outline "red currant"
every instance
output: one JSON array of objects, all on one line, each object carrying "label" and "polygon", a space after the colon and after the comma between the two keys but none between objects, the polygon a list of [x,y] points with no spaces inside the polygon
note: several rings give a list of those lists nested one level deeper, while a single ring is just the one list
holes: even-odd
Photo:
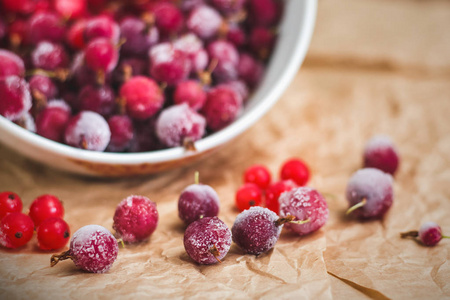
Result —
[{"label": "red currant", "polygon": [[270,185],[271,181],[271,177],[270,173],[267,169],[267,168],[261,165],[254,165],[248,168],[247,168],[245,172],[244,173],[244,182],[247,183],[252,183],[256,184],[259,188],[264,189],[265,189]]},{"label": "red currant", "polygon": [[0,245],[9,248],[16,248],[20,247],[24,245],[32,238],[33,234],[34,227],[33,222],[30,217],[20,212],[14,212],[9,214],[2,219],[0,223]]},{"label": "red currant", "polygon": [[262,201],[262,194],[261,190],[256,184],[250,183],[245,183],[244,185],[240,187],[236,193],[236,204],[239,210],[241,211],[246,210],[253,206],[260,206]]},{"label": "red currant", "polygon": [[1,220],[8,214],[14,212],[21,212],[22,210],[23,205],[21,200],[19,196],[15,193],[9,191],[5,191],[0,193],[0,220]]},{"label": "red currant", "polygon": [[279,214],[279,201],[278,201],[281,194],[294,188],[298,186],[297,185],[294,181],[290,180],[283,180],[272,184],[267,188],[265,193],[266,207],[271,210],[277,214]]},{"label": "red currant", "polygon": [[284,163],[281,169],[280,176],[282,180],[286,180],[290,179],[300,186],[304,186],[308,181],[309,177],[309,170],[307,166],[304,162],[299,159],[294,158],[289,160]]},{"label": "red currant", "polygon": [[70,234],[70,229],[67,223],[63,219],[59,218],[48,218],[41,223],[37,230],[37,234],[38,244],[39,248],[43,250],[54,250],[59,249],[65,246],[69,240]]},{"label": "red currant", "polygon": [[33,221],[36,227],[38,227],[45,220],[52,217],[63,218],[64,214],[64,209],[61,201],[55,196],[49,194],[45,194],[35,199],[31,205],[29,215]]}]

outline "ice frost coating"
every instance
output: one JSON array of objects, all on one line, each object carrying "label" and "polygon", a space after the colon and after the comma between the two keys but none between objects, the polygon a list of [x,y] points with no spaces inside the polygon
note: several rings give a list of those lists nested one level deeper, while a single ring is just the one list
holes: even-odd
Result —
[{"label": "ice frost coating", "polygon": [[273,248],[278,240],[283,225],[278,225],[276,222],[280,219],[275,213],[268,209],[262,207],[254,206],[249,209],[244,211],[237,216],[232,228],[233,240],[244,252],[257,255],[268,251]]},{"label": "ice frost coating", "polygon": [[295,216],[295,220],[309,220],[309,222],[301,224],[286,223],[286,228],[300,235],[305,235],[317,230],[325,224],[329,216],[329,212],[326,201],[322,195],[314,189],[309,187],[298,187],[300,188],[295,188],[288,192],[282,194],[279,199],[280,205],[280,216],[285,216],[290,215]]},{"label": "ice frost coating", "polygon": [[155,230],[158,223],[158,212],[156,206],[156,204],[149,199],[143,196],[130,196],[121,201],[115,212],[113,228],[119,234],[123,241],[132,243],[142,241],[148,239]]},{"label": "ice frost coating", "polygon": [[199,184],[192,184],[185,189],[181,194],[178,203],[179,216],[187,225],[197,220],[201,217],[213,217],[218,215],[219,209],[219,199],[217,194],[215,190],[211,187],[207,185]]},{"label": "ice frost coating", "polygon": [[399,158],[397,150],[391,139],[388,136],[379,135],[375,136],[366,143],[364,151],[364,167],[376,168],[381,170],[394,176],[399,164]]},{"label": "ice frost coating", "polygon": [[190,224],[187,228],[184,235],[184,246],[187,253],[193,260],[200,264],[213,264],[218,262],[225,257],[230,248],[232,239],[230,230],[225,223],[216,217],[205,217]]},{"label": "ice frost coating", "polygon": [[118,245],[117,241],[111,233],[104,227],[97,225],[88,225],[81,228],[75,232],[71,240],[69,250],[58,255],[53,255],[51,258],[51,266],[56,265],[61,260],[72,259],[76,266],[86,271],[94,273],[105,273],[111,268],[118,254]]},{"label": "ice frost coating", "polygon": [[18,120],[28,111],[29,111],[32,105],[32,101],[28,83],[23,79],[15,75],[11,75],[6,77],[0,78],[0,114],[9,120],[14,121]]},{"label": "ice frost coating", "polygon": [[351,207],[359,203],[361,203],[359,208],[352,210],[351,213],[360,218],[380,218],[385,214],[392,204],[393,200],[393,181],[392,176],[377,169],[373,168],[366,168],[355,172],[349,181],[347,186],[346,197]]}]

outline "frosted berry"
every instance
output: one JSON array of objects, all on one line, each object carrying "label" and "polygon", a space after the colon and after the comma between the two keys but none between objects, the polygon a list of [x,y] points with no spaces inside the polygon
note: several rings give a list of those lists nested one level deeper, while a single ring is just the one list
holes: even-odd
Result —
[{"label": "frosted berry", "polygon": [[31,93],[34,99],[38,101],[42,100],[44,102],[51,99],[55,99],[58,93],[58,89],[54,82],[50,78],[46,76],[40,75],[33,75],[29,80],[29,85]]},{"label": "frosted berry", "polygon": [[134,136],[134,129],[133,124],[131,120],[128,116],[124,115],[115,115],[108,119],[108,123],[111,133],[111,138],[110,143],[107,147],[108,151],[114,152],[118,152],[123,151],[129,148],[132,140]]},{"label": "frosted berry", "polygon": [[244,182],[247,183],[252,183],[256,184],[259,188],[264,189],[268,187],[271,182],[271,177],[270,173],[266,167],[262,165],[253,165],[245,170],[244,175]]},{"label": "frosted berry", "polygon": [[117,206],[113,219],[114,221],[113,228],[117,233],[117,234],[123,241],[133,243],[147,240],[157,227],[158,221],[158,212],[156,206],[156,204],[146,197],[133,195],[126,198]]},{"label": "frosted berry", "polygon": [[64,218],[64,208],[62,203],[56,196],[48,194],[44,194],[36,198],[32,203],[30,207],[29,215],[33,221],[36,228],[45,220],[51,218]]},{"label": "frosted berry", "polygon": [[0,245],[7,248],[17,248],[25,245],[32,238],[33,234],[34,227],[33,222],[30,217],[20,212],[12,212],[4,217],[0,222]]},{"label": "frosted berry", "polygon": [[393,201],[393,181],[392,176],[377,169],[371,168],[365,168],[354,173],[350,179],[347,186],[346,195],[350,207],[347,213],[362,219],[375,218],[381,218],[388,210],[391,206]]},{"label": "frosted berry", "polygon": [[389,137],[385,136],[375,136],[369,140],[366,144],[364,151],[364,168],[376,168],[381,170],[394,176],[399,164],[399,158],[398,153],[392,141]]},{"label": "frosted berry", "polygon": [[305,162],[299,159],[294,158],[287,161],[282,165],[280,173],[280,178],[283,180],[293,180],[296,184],[300,186],[304,186],[308,182],[310,174],[309,173],[309,169]]},{"label": "frosted berry", "polygon": [[118,43],[120,36],[120,30],[119,25],[110,18],[104,15],[102,16],[98,16],[88,19],[86,22],[84,33],[84,37],[87,43],[95,39],[100,38],[108,39],[111,43],[116,44]]},{"label": "frosted berry", "polygon": [[145,22],[138,18],[134,17],[127,17],[121,21],[120,26],[121,35],[125,42],[122,46],[121,50],[124,54],[129,55],[138,55],[142,56],[147,54],[151,46],[155,45],[159,39],[159,33],[157,28],[153,26],[148,26]]},{"label": "frosted berry", "polygon": [[96,72],[98,76],[98,81],[101,85],[105,82],[105,78],[106,74],[111,72],[117,65],[119,57],[118,51],[115,45],[109,40],[105,38],[98,38],[91,41],[86,47],[84,51],[84,56],[86,65],[92,70]]},{"label": "frosted berry", "polygon": [[157,113],[162,107],[164,103],[164,96],[160,88],[154,80],[144,76],[135,76],[130,79],[121,86],[120,91],[120,95],[125,103],[126,110],[129,116],[135,119],[142,120],[148,119]]},{"label": "frosted berry", "polygon": [[214,69],[212,74],[216,81],[221,82],[225,82],[238,79],[239,54],[235,46],[231,43],[225,40],[216,40],[208,45],[207,49],[210,59],[213,60],[213,59],[217,60],[217,65]]},{"label": "frosted berry", "polygon": [[200,264],[213,264],[221,261],[225,257],[229,250],[232,242],[231,231],[223,221],[216,217],[205,217],[190,224],[187,228],[184,235],[184,246],[187,253],[193,260]]},{"label": "frosted berry", "polygon": [[70,119],[65,131],[65,142],[71,146],[83,149],[97,151],[104,151],[109,143],[111,134],[108,124],[104,118],[97,113],[90,111],[83,111]]},{"label": "frosted berry", "polygon": [[240,79],[244,80],[250,87],[254,87],[260,82],[265,70],[264,65],[260,62],[256,60],[251,56],[243,52],[240,56],[238,71]]},{"label": "frosted berry", "polygon": [[162,34],[168,35],[172,35],[178,33],[182,29],[183,25],[183,16],[181,12],[178,7],[171,3],[167,2],[160,2],[155,4],[151,7],[150,11],[153,15],[156,25]]},{"label": "frosted berry", "polygon": [[54,43],[62,42],[64,38],[65,34],[65,25],[61,17],[56,14],[52,12],[37,12],[30,17],[27,22],[27,29],[26,27],[27,38],[26,36],[28,42],[35,45],[43,41]]},{"label": "frosted berry", "polygon": [[248,209],[253,206],[260,206],[262,202],[262,192],[261,190],[256,184],[252,183],[246,183],[238,189],[236,193],[235,200],[236,205],[240,211],[242,211]]},{"label": "frosted berry", "polygon": [[437,223],[433,222],[425,222],[420,227],[419,231],[412,231],[401,233],[401,237],[404,238],[412,237],[413,238],[418,238],[421,243],[426,246],[434,246],[438,244],[444,237],[450,239],[450,236],[446,236],[442,234],[441,227]]},{"label": "frosted berry", "polygon": [[249,17],[250,21],[253,25],[260,26],[265,26],[267,27],[273,25],[278,21],[280,14],[280,8],[274,0],[248,0],[249,12]]},{"label": "frosted berry", "polygon": [[23,60],[19,56],[12,52],[4,49],[0,49],[0,78],[2,78],[8,76],[13,75],[21,77],[23,76],[25,72],[25,68]]},{"label": "frosted berry", "polygon": [[88,225],[81,228],[74,233],[70,242],[70,249],[58,255],[53,255],[51,258],[51,267],[55,266],[61,260],[71,259],[77,267],[89,272],[96,273],[104,273],[109,271],[117,257],[118,251],[118,245],[117,241],[111,233],[104,227],[97,225]]},{"label": "frosted berry", "polygon": [[44,41],[38,44],[31,54],[32,65],[36,68],[40,68],[46,70],[54,70],[63,68],[67,67],[68,63],[68,56],[64,48],[60,45]]},{"label": "frosted berry", "polygon": [[258,27],[251,30],[249,37],[249,45],[251,49],[259,58],[264,60],[268,58],[270,55],[275,42],[275,35],[270,29],[263,27]]},{"label": "frosted berry", "polygon": [[235,81],[230,81],[219,85],[216,87],[225,87],[225,88],[233,90],[235,93],[241,97],[243,101],[244,101],[248,100],[249,94],[250,94],[249,89],[246,84],[246,83],[241,80],[233,80]]},{"label": "frosted berry", "polygon": [[224,14],[227,15],[240,11],[243,7],[246,1],[247,0],[211,0],[212,4],[220,11]]},{"label": "frosted berry", "polygon": [[150,58],[150,74],[154,77],[156,81],[172,86],[186,79],[190,73],[191,67],[191,63],[187,55],[183,52],[177,49],[171,43],[161,43],[151,48],[149,56]]},{"label": "frosted berry", "polygon": [[1,220],[7,215],[10,213],[17,212],[21,212],[22,210],[23,205],[21,199],[16,193],[8,191],[5,191],[0,193],[0,220]]},{"label": "frosted berry", "polygon": [[308,187],[298,187],[282,194],[279,198],[279,205],[280,216],[286,217],[290,215],[295,217],[295,220],[305,221],[305,224],[298,224],[290,223],[286,224],[286,228],[300,235],[305,235],[315,231],[322,227],[327,222],[329,215],[328,207],[325,199],[319,192],[312,188]]},{"label": "frosted berry", "polygon": [[23,79],[15,75],[11,75],[6,77],[0,78],[0,114],[6,118],[12,121],[18,120],[28,111],[29,111],[32,105],[32,101],[29,89],[28,83]]},{"label": "frosted berry", "polygon": [[236,119],[242,108],[242,99],[238,93],[234,90],[228,87],[223,86],[219,86],[209,91],[207,96],[207,100],[202,110],[207,122],[207,125],[211,130],[216,131],[221,129],[225,127],[231,123]]},{"label": "frosted berry", "polygon": [[18,120],[14,121],[16,124],[27,130],[35,133],[36,131],[36,125],[33,116],[29,113],[31,112],[26,112],[26,113],[22,115],[22,117]]},{"label": "frosted berry", "polygon": [[293,217],[281,218],[269,209],[261,207],[251,207],[251,208],[240,213],[236,218],[231,230],[232,232],[233,240],[245,253],[257,255],[268,251],[274,247],[280,235],[284,223],[292,222]]},{"label": "frosted berry", "polygon": [[184,221],[188,225],[193,222],[203,217],[213,217],[218,215],[220,203],[219,202],[219,198],[216,192],[213,188],[208,185],[197,183],[190,185],[184,189],[179,198],[178,203],[178,212],[180,219]]},{"label": "frosted berry", "polygon": [[279,214],[279,197],[285,192],[287,192],[299,186],[293,181],[291,180],[282,180],[271,184],[267,187],[267,188],[265,192],[265,207],[266,207],[271,210],[277,214]]},{"label": "frosted berry", "polygon": [[69,106],[62,100],[53,100],[37,115],[36,120],[36,130],[38,134],[51,140],[59,142],[63,142],[64,138],[64,133],[70,118],[71,110]]},{"label": "frosted berry", "polygon": [[205,134],[206,121],[204,117],[193,110],[185,103],[182,104],[171,106],[163,110],[159,116],[156,123],[156,133],[161,143],[170,147],[185,146],[198,140]]},{"label": "frosted berry", "polygon": [[45,220],[41,223],[37,229],[37,235],[38,245],[41,250],[55,250],[59,249],[63,247],[68,243],[70,235],[70,229],[67,223],[63,219],[54,217],[56,218],[49,218]]},{"label": "frosted berry", "polygon": [[85,85],[81,90],[78,97],[79,107],[82,110],[86,110],[93,111],[103,116],[107,116],[111,115],[114,111],[116,106],[115,97],[114,91],[109,87],[105,85],[98,87],[91,85]]},{"label": "frosted berry", "polygon": [[178,50],[182,52],[187,56],[190,61],[191,69],[191,73],[193,73],[205,70],[208,65],[209,59],[208,53],[203,47],[203,43],[194,33],[188,33],[176,39],[173,43],[173,46]]},{"label": "frosted berry", "polygon": [[186,22],[186,24],[189,30],[194,33],[202,39],[206,40],[214,37],[218,32],[223,22],[223,20],[219,12],[213,8],[209,6],[205,5],[200,5],[193,9],[190,14]]},{"label": "frosted berry", "polygon": [[197,111],[201,109],[206,101],[207,96],[201,83],[197,81],[193,80],[188,80],[179,83],[176,87],[174,93],[173,97],[176,104],[187,103],[192,109]]}]

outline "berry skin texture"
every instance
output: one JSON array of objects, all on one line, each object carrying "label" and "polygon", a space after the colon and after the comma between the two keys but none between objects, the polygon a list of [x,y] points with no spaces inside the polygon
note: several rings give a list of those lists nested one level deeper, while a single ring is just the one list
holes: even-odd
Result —
[{"label": "berry skin texture", "polygon": [[108,146],[108,151],[113,152],[117,152],[126,150],[131,144],[131,142],[134,136],[134,130],[133,125],[131,120],[128,116],[124,115],[115,115],[108,119],[108,123],[111,133],[111,140]]},{"label": "berry skin texture", "polygon": [[200,139],[205,133],[206,122],[204,117],[193,110],[185,103],[184,104],[174,105],[163,110],[156,121],[156,133],[161,143],[169,147],[173,147],[186,145],[186,143],[194,142]]},{"label": "berry skin texture", "polygon": [[392,141],[389,137],[378,135],[380,136],[375,136],[368,141],[365,146],[363,159],[365,168],[376,168],[381,170],[392,175],[394,175],[399,165],[399,156],[397,151]]},{"label": "berry skin texture", "polygon": [[97,273],[106,273],[112,266],[117,257],[118,251],[118,243],[114,236],[104,227],[97,225],[88,225],[81,228],[74,233],[70,242],[70,249],[58,255],[53,255],[51,258],[51,267],[55,266],[60,260],[72,259],[76,266],[88,272]]},{"label": "berry skin texture", "polygon": [[210,39],[216,35],[219,30],[221,26],[223,21],[220,13],[216,10],[206,5],[200,5],[192,10],[187,20],[186,24],[189,30],[194,33],[199,37],[204,40]]},{"label": "berry skin texture", "polygon": [[0,78],[1,78],[12,75],[19,76],[19,77],[23,76],[25,72],[25,68],[23,60],[17,55],[14,53],[10,51],[2,49],[0,49]]},{"label": "berry skin texture", "polygon": [[46,70],[54,70],[67,67],[68,63],[68,57],[66,52],[62,46],[60,45],[44,41],[41,41],[36,47],[31,54],[32,65],[36,68],[40,68]]},{"label": "berry skin texture", "polygon": [[271,181],[271,177],[270,173],[265,166],[259,165],[253,165],[245,170],[244,175],[244,182],[247,183],[252,183],[256,184],[259,188],[264,189],[265,189],[270,185]]},{"label": "berry skin texture", "polygon": [[108,124],[104,118],[97,113],[89,111],[83,111],[70,119],[65,131],[65,142],[69,145],[86,150],[99,151],[104,151],[109,143],[111,134]]},{"label": "berry skin texture", "polygon": [[207,97],[202,85],[198,81],[192,80],[186,80],[188,81],[180,82],[176,87],[174,93],[174,101],[176,104],[187,103],[192,109],[197,111],[201,109],[206,101]]},{"label": "berry skin texture", "polygon": [[381,218],[388,210],[391,206],[393,201],[393,181],[392,176],[377,169],[371,168],[366,168],[357,171],[353,174],[348,183],[346,193],[346,197],[349,203],[350,208],[347,212],[361,219]]},{"label": "berry skin texture", "polygon": [[206,118],[207,126],[213,131],[217,131],[225,127],[231,123],[236,119],[242,108],[242,98],[235,91],[228,87],[221,86],[213,89],[208,92],[207,99],[202,111]]},{"label": "berry skin texture", "polygon": [[113,228],[124,242],[134,243],[143,241],[148,239],[155,230],[158,223],[158,212],[156,206],[156,204],[149,199],[143,196],[137,196],[133,195],[124,199],[117,207],[113,218],[114,220]]},{"label": "berry skin texture", "polygon": [[232,240],[232,235],[230,230],[225,223],[216,217],[205,217],[190,224],[187,228],[184,235],[184,246],[187,253],[193,260],[200,264],[213,264],[221,261],[227,254],[230,248]]},{"label": "berry skin texture", "polygon": [[49,139],[59,142],[63,142],[64,138],[64,132],[68,123],[70,118],[71,110],[69,106],[62,100],[53,100],[37,115],[36,120],[36,130],[38,134]]},{"label": "berry skin texture", "polygon": [[81,90],[78,97],[78,102],[79,100],[81,110],[89,110],[98,113],[103,116],[108,116],[112,114],[115,108],[115,98],[114,91],[109,87],[105,85],[97,88],[97,87],[90,85],[85,85]]},{"label": "berry skin texture", "polygon": [[133,118],[139,120],[144,120],[149,118],[156,114],[160,110],[164,103],[164,96],[161,90],[155,81],[145,76],[135,76],[124,83],[120,89],[120,96],[124,99],[128,115]]},{"label": "berry skin texture", "polygon": [[246,183],[237,190],[235,199],[236,205],[240,211],[243,211],[248,209],[252,207],[253,206],[260,206],[262,202],[262,192],[260,188],[255,184],[251,183]]},{"label": "berry skin texture", "polygon": [[302,186],[303,186],[308,182],[310,174],[307,166],[303,161],[294,158],[289,160],[284,163],[281,169],[280,174],[280,178],[283,180],[288,180],[290,179],[294,181],[297,185]]},{"label": "berry skin texture", "polygon": [[296,183],[291,180],[283,180],[272,184],[268,186],[265,192],[265,206],[277,214],[279,214],[279,197],[285,192],[287,192],[299,186]]},{"label": "berry skin texture", "polygon": [[32,238],[33,234],[34,226],[33,222],[30,217],[20,212],[14,212],[7,215],[1,220],[0,225],[0,245],[4,247],[14,249],[25,245]]},{"label": "berry skin texture", "polygon": [[214,189],[208,185],[200,184],[192,184],[185,188],[181,194],[178,201],[178,211],[180,219],[184,221],[186,225],[188,225],[202,217],[212,217],[217,216],[219,212],[219,208],[220,204],[218,195]]},{"label": "berry skin texture", "polygon": [[38,245],[41,250],[56,250],[64,247],[68,243],[70,235],[70,229],[67,223],[63,219],[59,218],[50,218],[43,221],[37,229],[37,233]]},{"label": "berry skin texture", "polygon": [[162,43],[152,47],[149,54],[150,60],[150,73],[155,80],[161,83],[165,83],[169,86],[174,86],[188,77],[191,69],[191,62],[185,53],[177,49],[171,43]]},{"label": "berry skin texture", "polygon": [[231,230],[232,234],[233,240],[245,253],[257,255],[268,251],[274,247],[277,242],[283,226],[282,224],[278,225],[277,222],[279,218],[275,213],[266,208],[260,207],[251,207],[251,208],[240,213],[236,218]]},{"label": "berry skin texture", "polygon": [[62,203],[55,195],[46,194],[38,197],[33,201],[30,207],[29,215],[33,221],[36,228],[40,226],[43,221],[50,218],[64,218],[64,208]]},{"label": "berry skin texture", "polygon": [[32,100],[30,92],[28,83],[23,79],[17,76],[11,75],[0,79],[0,115],[4,116],[7,120],[14,121],[18,120],[28,111],[29,111],[32,105]]},{"label": "berry skin texture", "polygon": [[318,230],[320,228],[327,222],[329,215],[328,207],[325,199],[319,192],[312,188],[308,187],[298,187],[300,188],[295,188],[288,192],[283,193],[279,198],[280,212],[280,216],[285,217],[289,215],[295,216],[295,220],[305,221],[310,220],[303,224],[286,223],[285,227],[293,232],[297,233],[299,235],[305,235]]},{"label": "berry skin texture", "polygon": [[21,212],[22,210],[23,205],[21,199],[16,193],[8,191],[5,191],[0,193],[0,220],[1,220],[7,215],[14,212]]},{"label": "berry skin texture", "polygon": [[114,44],[109,40],[105,38],[97,38],[93,40],[86,46],[84,54],[85,54],[85,61],[87,66],[94,71],[99,72],[109,73],[116,67],[118,62],[119,56],[118,52]]},{"label": "berry skin texture", "polygon": [[444,238],[450,239],[450,236],[443,236],[441,227],[437,223],[433,222],[425,222],[420,227],[419,231],[411,231],[400,234],[402,238],[418,238],[421,243],[426,246],[431,247],[436,245]]}]

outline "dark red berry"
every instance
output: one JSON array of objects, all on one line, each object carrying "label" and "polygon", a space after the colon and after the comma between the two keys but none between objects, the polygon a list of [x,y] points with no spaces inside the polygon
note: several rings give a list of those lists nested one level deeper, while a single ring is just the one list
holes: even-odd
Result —
[{"label": "dark red berry", "polygon": [[40,249],[45,250],[55,250],[59,249],[63,247],[68,243],[70,235],[70,229],[67,223],[61,218],[53,217],[45,220],[41,223],[37,229],[37,233],[38,245]]},{"label": "dark red berry", "polygon": [[236,193],[236,197],[235,199],[236,205],[240,211],[243,211],[248,209],[253,206],[260,206],[262,202],[262,194],[261,190],[256,184],[250,183],[246,183],[238,189]]},{"label": "dark red berry", "polygon": [[25,245],[32,238],[34,226],[33,222],[30,217],[20,212],[12,212],[4,217],[0,222],[0,245],[7,248],[17,248]]},{"label": "dark red berry", "polygon": [[364,168],[376,168],[381,170],[394,176],[399,164],[399,157],[396,149],[392,141],[389,137],[385,136],[375,136],[367,142],[364,151]]},{"label": "dark red berry", "polygon": [[64,138],[64,133],[70,118],[71,110],[69,106],[64,101],[60,100],[53,100],[37,115],[36,120],[36,130],[38,134],[51,140],[59,142],[63,142]]},{"label": "dark red berry", "polygon": [[129,148],[132,140],[134,136],[134,128],[131,120],[128,116],[124,115],[115,115],[108,119],[108,123],[111,133],[111,139],[107,149],[112,152],[118,152],[123,151]]},{"label": "dark red berry", "polygon": [[253,165],[245,170],[244,175],[244,182],[247,183],[253,183],[257,185],[260,189],[266,189],[269,185],[271,182],[271,177],[270,173],[266,167],[262,165]]},{"label": "dark red berry", "polygon": [[442,229],[437,223],[433,222],[425,222],[420,227],[419,231],[411,231],[400,234],[402,238],[418,238],[421,243],[426,246],[435,246],[444,238],[450,239],[450,236],[446,236],[442,234]]},{"label": "dark red berry", "polygon": [[55,195],[46,194],[38,197],[33,201],[30,207],[29,215],[33,221],[36,228],[45,220],[51,218],[64,218],[64,208],[62,203]]},{"label": "dark red berry", "polygon": [[309,175],[309,170],[306,164],[302,160],[294,158],[287,161],[283,164],[280,173],[280,178],[283,180],[293,180],[296,184],[300,186],[304,186],[308,182],[310,174]]},{"label": "dark red berry", "polygon": [[17,212],[21,212],[22,210],[23,205],[21,199],[16,193],[8,191],[5,191],[0,193],[0,220],[1,220],[7,215],[10,213]]}]

